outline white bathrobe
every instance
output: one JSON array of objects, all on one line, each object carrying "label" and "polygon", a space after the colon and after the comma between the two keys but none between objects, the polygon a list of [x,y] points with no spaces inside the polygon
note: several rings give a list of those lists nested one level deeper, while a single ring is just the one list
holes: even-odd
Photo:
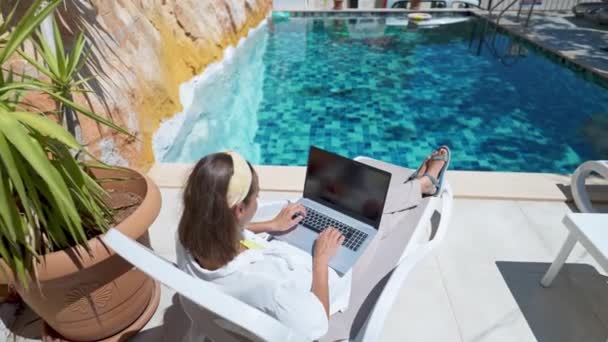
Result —
[{"label": "white bathrobe", "polygon": [[[180,268],[191,275],[217,285],[222,291],[274,317],[279,321],[310,339],[316,339],[324,335],[328,329],[328,320],[320,300],[311,292],[312,282],[312,259],[309,254],[283,242],[274,240],[270,242],[257,238],[254,233],[244,230],[244,237],[263,246],[263,249],[250,249],[243,252],[222,268],[212,271],[202,268],[194,259],[178,242],[177,247],[178,264]],[[330,297],[330,314],[341,311],[347,307],[350,293],[350,272],[341,278],[331,267],[329,273]],[[184,309],[193,322],[187,335],[191,341],[203,341],[204,332],[198,330],[195,320],[197,307],[192,305],[184,305]]]}]

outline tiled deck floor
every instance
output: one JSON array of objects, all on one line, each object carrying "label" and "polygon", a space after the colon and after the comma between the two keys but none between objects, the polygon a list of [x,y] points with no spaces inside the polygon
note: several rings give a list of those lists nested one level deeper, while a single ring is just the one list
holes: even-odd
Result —
[{"label": "tiled deck floor", "polygon": [[[563,341],[605,341],[608,337],[608,304],[608,288],[604,276],[598,273],[599,268],[581,247],[577,246],[570,259],[565,272],[558,277],[552,289],[540,288],[538,282],[565,239],[566,231],[561,222],[563,215],[571,210],[566,204],[558,202],[546,202],[456,199],[453,216],[445,242],[436,252],[413,271],[404,286],[387,323],[382,341],[439,341],[443,342],[520,341],[558,342]],[[166,234],[174,234],[178,217],[179,189],[163,189],[163,211],[152,229],[152,239],[155,250],[166,257],[174,258],[173,246],[164,243]],[[160,338],[162,329],[152,328],[136,340],[147,341],[154,337]],[[172,293],[165,290],[161,305],[166,308],[172,303]],[[262,193],[260,201],[285,197],[280,193]],[[151,327],[160,325],[163,319],[162,308],[151,323]],[[172,340],[180,330],[173,327],[167,340]],[[173,305],[171,312],[178,311]]]},{"label": "tiled deck floor", "polygon": [[[571,209],[564,203],[556,202],[456,199],[449,231],[444,243],[412,272],[403,287],[388,320],[382,341],[439,341],[443,342],[522,341],[557,342],[566,341],[606,342],[608,336],[608,287],[604,273],[580,246],[576,247],[564,271],[559,275],[551,289],[543,289],[537,284],[567,235],[561,221],[563,215]],[[151,322],[134,340],[139,341],[176,341],[182,331],[180,324],[185,318],[175,302],[174,293],[163,287],[160,307]],[[151,229],[152,245],[157,252],[170,260],[175,258],[173,239],[179,215],[179,189],[162,188],[163,206],[159,217]],[[35,338],[38,325],[35,319],[17,341],[26,340],[23,336]],[[0,314],[6,324],[13,320],[11,306],[0,305]],[[261,193],[260,200],[283,198],[283,193]],[[23,316],[22,321],[33,320]]]},{"label": "tiled deck floor", "polygon": [[608,27],[597,24],[587,19],[577,18],[569,11],[563,11],[559,12],[553,11],[546,12],[538,11],[532,15],[528,28],[522,26],[526,19],[527,11],[523,10],[519,23],[516,18],[516,12],[508,12],[501,21],[501,26],[514,30],[545,47],[573,60],[582,65],[595,70],[604,77],[608,77],[608,32]]}]

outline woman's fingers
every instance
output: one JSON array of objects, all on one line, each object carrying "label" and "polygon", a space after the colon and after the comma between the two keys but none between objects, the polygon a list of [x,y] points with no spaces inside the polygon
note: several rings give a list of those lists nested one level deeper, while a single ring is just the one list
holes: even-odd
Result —
[{"label": "woman's fingers", "polygon": [[319,235],[320,238],[322,238],[332,245],[336,245],[340,244],[344,241],[344,237],[342,233],[337,229],[333,227],[329,226],[328,228],[322,231]]},{"label": "woman's fingers", "polygon": [[325,240],[327,240],[329,243],[332,239],[333,233],[335,229],[332,227],[327,227],[327,228],[323,230],[320,234],[320,236],[323,236]]},{"label": "woman's fingers", "polygon": [[[305,217],[301,215],[297,215],[295,218],[291,219],[290,224],[291,228],[292,227],[300,223],[304,218]],[[293,217],[292,215],[291,217]]]},{"label": "woman's fingers", "polygon": [[344,238],[339,230],[332,227],[328,227],[319,234],[317,242],[315,246],[315,256],[322,258],[327,258],[327,261],[333,257],[334,257],[338,249]]},{"label": "woman's fingers", "polygon": [[300,213],[303,215],[307,214],[306,213],[306,211],[305,207],[300,204],[294,203],[295,204],[290,204],[287,209],[289,214],[293,216],[294,215],[299,212]]},{"label": "woman's fingers", "polygon": [[295,226],[301,222],[305,216],[306,212],[304,207],[300,204],[296,203],[287,203],[281,210],[273,220],[274,231],[283,231],[291,228]]},{"label": "woman's fingers", "polygon": [[291,207],[287,209],[287,213],[289,216],[290,217],[294,217],[292,216],[296,215],[297,211],[295,207]]},{"label": "woman's fingers", "polygon": [[332,244],[338,244],[342,242],[344,238],[342,234],[339,230],[331,226],[322,232],[328,232],[329,237],[328,237],[330,242],[332,242]]},{"label": "woman's fingers", "polygon": [[329,230],[330,240],[333,241],[337,239],[338,235],[338,231],[337,229],[333,227],[329,227],[328,230]]}]

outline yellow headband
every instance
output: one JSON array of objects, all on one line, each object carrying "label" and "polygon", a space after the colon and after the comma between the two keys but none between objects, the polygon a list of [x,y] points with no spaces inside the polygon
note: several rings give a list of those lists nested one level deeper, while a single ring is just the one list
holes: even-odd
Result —
[{"label": "yellow headband", "polygon": [[233,174],[230,179],[228,187],[227,200],[229,207],[231,207],[243,201],[249,192],[252,182],[252,172],[246,160],[241,155],[234,151],[226,151],[225,153],[231,156],[233,163]]}]

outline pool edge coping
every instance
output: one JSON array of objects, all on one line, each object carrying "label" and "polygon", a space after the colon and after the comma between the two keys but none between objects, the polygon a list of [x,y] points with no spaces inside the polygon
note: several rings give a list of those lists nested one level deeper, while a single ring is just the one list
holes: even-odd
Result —
[{"label": "pool edge coping", "polygon": [[[560,51],[530,37],[526,33],[519,30],[520,26],[502,24],[498,24],[489,17],[489,11],[479,8],[429,8],[417,10],[398,8],[388,8],[358,9],[352,8],[340,10],[309,9],[283,10],[273,8],[269,15],[273,12],[292,12],[306,14],[311,14],[344,15],[350,13],[356,14],[367,13],[378,13],[393,14],[418,12],[441,13],[465,13],[471,16],[479,18],[499,27],[511,35],[523,40],[539,49],[542,53],[551,54],[556,58],[560,59],[562,63],[567,63],[566,67],[581,73],[587,73],[594,77],[596,77],[603,87],[608,87],[608,70],[600,70],[575,59]],[[551,11],[547,10],[542,13],[551,12]],[[510,12],[516,11],[512,9]]]},{"label": "pool edge coping", "polygon": [[554,57],[562,60],[561,62],[571,64],[565,66],[578,72],[584,73],[586,72],[598,78],[601,83],[605,83],[601,86],[606,87],[608,84],[608,70],[599,69],[585,63],[577,60],[555,48],[544,44],[540,41],[536,40],[532,37],[528,36],[525,32],[520,31],[521,27],[516,25],[498,24],[491,18],[489,18],[487,12],[479,11],[471,11],[472,15],[487,21],[514,36],[525,41],[529,44],[533,45],[544,53],[554,55]]},{"label": "pool edge coping", "polygon": [[[488,171],[448,171],[447,178],[452,186],[456,198],[535,201],[572,201],[572,196],[570,192],[570,175],[543,173],[508,172]],[[255,165],[260,177],[260,190],[271,192],[284,192],[301,193],[305,175],[305,167],[299,166],[283,166]],[[604,81],[608,81],[608,75],[604,75],[594,68],[585,65],[558,51],[543,44],[508,26],[497,24],[486,16],[488,11],[476,9],[425,9],[420,12],[464,12],[493,24],[547,53],[561,59],[574,66],[592,74]],[[188,173],[194,164],[172,163],[155,163],[147,174],[162,188],[182,188]],[[281,10],[273,9],[272,11],[319,13],[351,12],[355,13],[394,12],[408,13],[412,11],[401,9],[353,9],[339,11],[323,10]],[[592,191],[591,196],[593,200],[608,202],[608,191]]]},{"label": "pool edge coping", "polygon": [[[572,201],[570,190],[570,175],[543,173],[507,172],[487,171],[467,171],[449,170],[446,176],[453,190],[455,198],[536,201]],[[260,181],[260,190],[266,192],[281,192],[302,193],[306,168],[302,166],[283,166],[255,165]],[[177,163],[155,163],[149,171],[148,176],[152,178],[160,188],[182,188],[190,171],[195,164]],[[593,191],[592,198],[602,202],[608,201],[608,193],[603,186],[601,191]]]},{"label": "pool edge coping", "polygon": [[[471,16],[479,18],[499,27],[509,34],[525,41],[529,44],[533,45],[544,53],[553,55],[554,58],[560,59],[562,63],[567,63],[566,67],[582,73],[588,73],[595,77],[602,83],[604,87],[608,87],[608,70],[602,70],[586,64],[571,57],[552,47],[545,45],[540,41],[535,40],[517,29],[519,26],[501,24],[497,24],[489,15],[489,11],[479,8],[436,8],[415,10],[407,9],[384,9],[380,8],[368,9],[348,9],[338,10],[316,9],[287,9],[283,10],[274,8],[269,12],[289,12],[305,14],[348,15],[348,13],[357,14],[365,13],[388,14],[408,13],[417,12],[442,13],[465,13]],[[550,12],[549,10],[542,13]],[[514,10],[508,11],[513,12]]]}]

